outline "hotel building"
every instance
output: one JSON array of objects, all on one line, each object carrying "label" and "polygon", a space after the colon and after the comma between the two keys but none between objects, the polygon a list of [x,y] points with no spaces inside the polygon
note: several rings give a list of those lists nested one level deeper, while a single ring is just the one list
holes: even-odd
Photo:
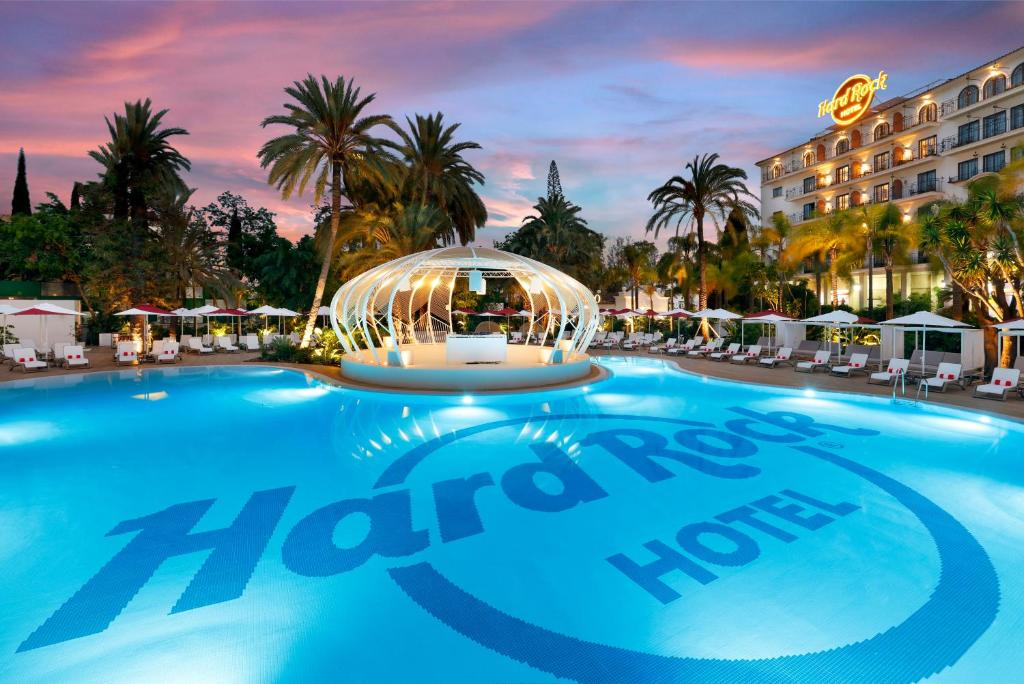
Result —
[{"label": "hotel building", "polygon": [[[872,93],[874,104],[847,125],[834,124],[805,142],[757,163],[761,171],[761,214],[765,222],[781,211],[794,226],[826,213],[867,204],[895,203],[908,222],[920,206],[938,200],[967,198],[967,182],[997,171],[1024,152],[1024,46],[950,79],[937,81],[901,96],[887,99],[882,89]],[[945,284],[942,274],[933,270],[924,256],[913,251],[910,264],[898,266],[894,274],[894,291],[903,298],[916,293],[933,293]],[[855,308],[867,308],[867,259],[864,265],[839,283],[840,299]],[[874,306],[884,305],[884,273],[880,257],[875,257],[873,290]],[[823,102],[818,114],[832,112],[838,122],[851,109],[838,95],[832,102]],[[827,302],[829,290],[827,273],[823,276],[821,297]],[[883,71],[873,85],[885,87],[887,77]]]}]

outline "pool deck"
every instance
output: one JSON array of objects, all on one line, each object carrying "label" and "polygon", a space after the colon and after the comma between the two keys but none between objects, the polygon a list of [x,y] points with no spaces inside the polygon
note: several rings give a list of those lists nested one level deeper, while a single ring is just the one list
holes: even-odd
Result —
[{"label": "pool deck", "polygon": [[[777,386],[811,388],[822,391],[848,392],[887,397],[893,395],[890,387],[868,384],[863,376],[848,378],[837,377],[824,373],[797,373],[789,365],[773,369],[754,366],[712,362],[700,359],[652,354],[642,351],[629,352],[594,350],[589,353],[593,356],[631,356],[664,359],[676,362],[683,370],[717,378]],[[974,398],[972,389],[961,390],[953,388],[944,393],[932,392],[928,401],[937,404],[1002,415],[1024,421],[1024,401],[1014,394],[1005,402]],[[116,365],[109,350],[93,349],[87,352],[91,368],[70,370],[52,367],[47,372],[35,373],[9,372],[9,366],[0,366],[0,383],[29,378],[69,374],[74,373],[125,370],[133,367]],[[258,354],[245,352],[200,355],[188,354],[176,366],[236,365],[256,361]],[[367,390],[377,389],[354,383],[342,377],[339,368],[333,365],[300,365],[274,362],[269,364],[313,373],[333,384]],[[598,369],[584,380],[563,386],[569,387],[599,380],[605,375]],[[916,399],[917,386],[907,385],[907,399]],[[149,369],[164,366],[151,363],[146,363],[134,368]]]}]

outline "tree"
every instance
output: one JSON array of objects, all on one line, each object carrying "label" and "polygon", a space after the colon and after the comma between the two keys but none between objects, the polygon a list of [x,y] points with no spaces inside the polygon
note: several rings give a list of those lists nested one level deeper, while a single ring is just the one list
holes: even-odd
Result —
[{"label": "tree", "polygon": [[17,165],[17,171],[13,193],[12,204],[12,216],[21,215],[31,215],[32,212],[26,172],[26,164],[24,150],[20,148]]},{"label": "tree", "polygon": [[242,244],[242,232],[241,221],[236,207],[232,212],[228,228],[226,252],[226,259],[228,266],[242,273],[244,260]]},{"label": "tree", "polygon": [[410,205],[436,205],[448,220],[440,235],[443,244],[451,244],[457,238],[463,245],[475,239],[477,229],[483,227],[487,219],[486,209],[475,189],[475,185],[484,185],[484,176],[463,158],[462,153],[469,150],[482,149],[479,144],[471,141],[454,142],[454,136],[460,124],[444,125],[442,113],[426,116],[416,115],[414,120],[406,119],[409,131],[397,130],[402,142],[397,149],[408,165],[406,203]]},{"label": "tree", "polygon": [[549,171],[547,181],[547,196],[549,200],[563,195],[558,169],[555,161],[552,160],[549,167]]},{"label": "tree", "polygon": [[296,310],[303,308],[313,297],[315,281],[310,278],[309,274],[320,269],[321,256],[312,236],[305,235],[295,244],[284,238],[275,236],[272,240],[272,247],[257,257],[253,263],[253,268],[258,274],[257,292],[268,301]]},{"label": "tree", "polygon": [[[869,225],[873,226],[873,236],[869,245],[869,249],[876,247],[882,256],[885,273],[885,294],[886,320],[894,317],[893,269],[896,262],[904,262],[908,260],[910,247],[917,242],[916,229],[904,220],[899,208],[895,204],[888,203],[884,205],[869,218]],[[873,261],[874,256],[873,251],[869,253],[868,258]]]},{"label": "tree", "polygon": [[838,283],[840,272],[848,271],[851,264],[857,255],[862,255],[862,237],[856,222],[848,211],[834,211],[794,227],[787,252],[791,260],[798,261],[818,253],[826,254],[830,275],[831,301],[833,306],[839,306]]},{"label": "tree", "polygon": [[348,243],[357,242],[360,246],[336,255],[338,271],[344,279],[349,279],[369,269],[392,260],[437,247],[437,237],[448,219],[436,206],[419,204],[406,207],[397,203],[382,211],[373,206],[342,213],[342,233]]},{"label": "tree", "polygon": [[[395,127],[392,119],[386,115],[363,116],[363,110],[375,100],[374,93],[363,98],[351,79],[347,82],[340,75],[333,83],[322,75],[319,81],[310,73],[302,82],[298,81],[284,90],[293,101],[284,104],[287,113],[264,118],[262,127],[275,124],[288,126],[295,131],[272,139],[264,144],[259,152],[261,167],[269,169],[268,182],[276,187],[287,200],[296,190],[302,194],[310,180],[314,178],[314,202],[319,203],[329,181],[331,201],[331,213],[326,255],[331,254],[338,235],[342,196],[356,178],[374,174],[381,168],[384,141],[371,135],[374,128],[381,126]],[[309,346],[326,285],[332,259],[323,258],[310,310],[301,341],[302,349]]]},{"label": "tree", "polygon": [[682,294],[684,306],[689,306],[691,301],[692,283],[694,279],[693,258],[696,253],[696,238],[692,233],[668,239],[668,251],[662,254],[658,261],[656,269],[660,280],[667,282],[675,282],[678,293]]},{"label": "tree", "polygon": [[673,225],[678,236],[681,227],[694,230],[697,237],[698,295],[700,309],[707,307],[707,243],[705,235],[705,220],[711,218],[717,233],[721,225],[732,211],[737,210],[746,215],[757,217],[757,210],[746,198],[755,198],[742,182],[748,177],[742,169],[718,163],[718,154],[704,154],[685,164],[685,171],[689,176],[674,176],[649,194],[648,199],[653,204],[654,212],[647,224],[647,232],[653,231],[656,239],[660,230]]},{"label": "tree", "polygon": [[626,276],[626,282],[631,294],[631,306],[634,310],[639,307],[639,291],[657,278],[657,271],[655,266],[657,258],[657,248],[653,243],[645,241],[627,243],[621,251],[622,269]]},{"label": "tree", "polygon": [[[227,255],[228,264],[251,283],[256,283],[259,273],[255,263],[256,259],[266,252],[275,248],[276,229],[275,214],[263,207],[255,208],[249,205],[245,198],[232,192],[223,192],[212,202],[201,210],[208,224],[212,227],[226,232],[228,236]],[[232,238],[233,231],[237,234],[237,238]]]}]

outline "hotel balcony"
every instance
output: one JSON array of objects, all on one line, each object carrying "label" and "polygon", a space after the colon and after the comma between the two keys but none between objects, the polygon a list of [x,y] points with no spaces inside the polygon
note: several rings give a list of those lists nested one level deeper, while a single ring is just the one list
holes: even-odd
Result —
[{"label": "hotel balcony", "polygon": [[1005,90],[985,98],[965,103],[961,105],[957,98],[951,98],[942,102],[940,108],[942,119],[969,115],[985,108],[986,105],[991,105],[1004,99],[1010,95],[1021,92],[1024,83],[1016,83],[1008,82]]}]

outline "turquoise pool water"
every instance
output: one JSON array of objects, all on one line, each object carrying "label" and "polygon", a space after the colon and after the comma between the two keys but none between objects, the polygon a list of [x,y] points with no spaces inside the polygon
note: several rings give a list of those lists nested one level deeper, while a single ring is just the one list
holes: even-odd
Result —
[{"label": "turquoise pool water", "polygon": [[610,378],[586,388],[500,396],[406,396],[335,389],[298,372],[264,368],[177,368],[36,379],[0,387],[0,682],[298,681],[537,682],[555,681],[864,682],[1003,682],[1020,680],[1024,631],[1024,431],[1021,424],[983,415],[889,403],[883,400],[711,381],[653,359],[607,359]]}]

